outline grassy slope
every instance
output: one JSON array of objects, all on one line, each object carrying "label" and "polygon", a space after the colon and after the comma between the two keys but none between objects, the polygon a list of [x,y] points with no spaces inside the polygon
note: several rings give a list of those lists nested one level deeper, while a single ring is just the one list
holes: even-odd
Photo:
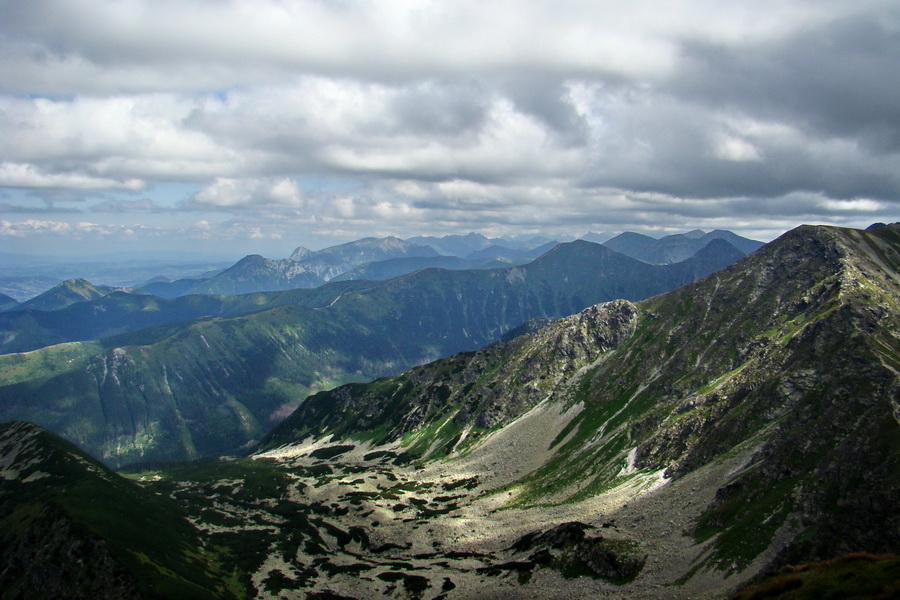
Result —
[{"label": "grassy slope", "polygon": [[[226,550],[205,543],[173,502],[117,475],[67,442],[32,425],[14,422],[0,426],[0,446],[4,457],[15,456],[12,467],[18,471],[17,477],[0,479],[0,536],[8,552],[6,560],[14,560],[14,555],[31,556],[27,570],[7,572],[4,583],[4,594],[18,588],[26,597],[34,593],[30,588],[41,583],[29,582],[29,573],[53,566],[60,557],[42,555],[46,546],[63,553],[68,546],[78,547],[87,542],[110,557],[114,564],[113,576],[122,570],[135,581],[143,596],[150,598],[235,598],[245,596],[243,585],[223,565],[232,559]],[[56,522],[55,529],[46,530],[44,524]],[[106,575],[98,572],[88,576],[99,579]],[[63,531],[70,539],[59,539]]]},{"label": "grassy slope", "polygon": [[864,600],[897,598],[900,593],[900,557],[893,555],[857,554],[846,555],[827,561],[797,566],[787,566],[779,573],[747,587],[734,596],[731,600],[817,600],[825,598],[839,598],[843,600]]},{"label": "grassy slope", "polygon": [[[768,547],[777,528],[787,524],[801,532],[785,559],[833,556],[835,552],[897,548],[896,519],[886,507],[896,505],[900,478],[900,431],[893,416],[900,356],[898,293],[898,241],[896,231],[867,232],[804,229],[789,235],[766,251],[704,281],[640,304],[642,320],[635,334],[575,385],[559,395],[567,403],[583,402],[585,408],[558,440],[568,436],[554,459],[525,482],[524,504],[559,490],[579,489],[572,499],[584,498],[617,483],[625,455],[634,448],[637,469],[666,469],[670,477],[695,469],[751,438],[765,442],[753,462],[757,463],[721,490],[694,533],[700,541],[716,539],[707,564],[743,566]],[[878,261],[872,259],[871,247],[879,249]]]},{"label": "grassy slope", "polygon": [[[61,434],[113,464],[237,452],[260,437],[279,417],[310,393],[345,382],[367,380],[458,352],[478,348],[531,318],[566,315],[595,302],[620,295],[643,297],[681,284],[731,259],[721,252],[673,266],[653,267],[614,253],[598,245],[582,242],[555,249],[539,260],[522,268],[474,272],[427,270],[375,286],[356,282],[337,283],[330,291],[297,290],[276,295],[260,294],[228,300],[253,313],[231,318],[213,317],[125,334],[97,342],[51,347],[25,354],[0,357],[0,415],[36,422]],[[133,297],[150,308],[173,305],[147,297]],[[180,302],[220,302],[207,297],[188,297]]]}]

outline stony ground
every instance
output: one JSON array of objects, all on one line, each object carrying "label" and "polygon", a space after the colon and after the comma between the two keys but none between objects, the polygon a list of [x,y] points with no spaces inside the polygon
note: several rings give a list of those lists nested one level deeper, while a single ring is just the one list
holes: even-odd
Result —
[{"label": "stony ground", "polygon": [[[247,484],[239,479],[221,479],[205,486],[203,493],[215,503],[192,518],[197,526],[213,535],[255,535],[264,559],[251,578],[262,598],[533,598],[720,598],[741,584],[755,568],[740,573],[699,567],[706,549],[686,533],[719,487],[746,464],[755,448],[746,446],[703,469],[672,482],[659,473],[635,473],[623,455],[622,485],[584,502],[510,508],[517,491],[509,485],[547,460],[549,443],[580,408],[566,411],[544,402],[510,426],[500,430],[467,455],[421,465],[403,464],[400,449],[320,440],[282,448],[254,457],[253,462],[290,476],[274,498],[261,495],[247,501]],[[539,553],[514,549],[529,534],[541,534],[569,521],[586,524],[588,538],[644,565],[635,576],[611,581],[589,571],[567,572],[558,564],[538,561]],[[545,550],[562,561],[573,549],[545,546]],[[190,492],[191,482],[172,495]],[[769,557],[760,557],[757,568]]]}]

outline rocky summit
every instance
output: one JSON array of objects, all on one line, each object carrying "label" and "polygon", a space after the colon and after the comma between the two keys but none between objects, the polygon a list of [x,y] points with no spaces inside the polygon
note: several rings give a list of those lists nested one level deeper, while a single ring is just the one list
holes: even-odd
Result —
[{"label": "rocky summit", "polygon": [[[845,597],[867,585],[868,597],[896,595],[900,525],[900,228],[891,225],[869,231],[803,226],[700,281],[639,302],[619,300],[599,304],[508,341],[444,359],[366,384],[351,384],[311,396],[248,456],[134,472],[139,485],[109,473],[91,480],[95,490],[137,489],[160,503],[145,510],[182,514],[193,533],[177,532],[179,543],[198,546],[194,555],[169,555],[166,568],[177,574],[190,556],[204,558],[202,573],[231,572],[230,585],[213,586],[205,576],[183,584],[210,595],[271,598],[683,598],[772,597],[779,589],[807,587],[820,597]],[[22,466],[19,437],[4,433],[2,481],[20,491],[43,482],[39,457]],[[20,510],[14,496],[2,496],[4,525]],[[130,574],[136,566],[111,552],[111,561]],[[113,503],[92,505],[91,515],[114,510]],[[134,578],[137,593],[145,592],[146,578]],[[24,596],[31,583],[14,581]],[[85,514],[72,512],[73,528]],[[828,569],[842,576],[817,577]]]}]

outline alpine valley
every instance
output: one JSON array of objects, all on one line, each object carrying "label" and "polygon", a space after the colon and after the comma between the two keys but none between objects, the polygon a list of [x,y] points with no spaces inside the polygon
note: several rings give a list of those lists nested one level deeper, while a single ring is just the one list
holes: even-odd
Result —
[{"label": "alpine valley", "polygon": [[[662,244],[626,236],[608,247],[582,240],[553,246],[531,262],[497,269],[426,269],[385,280],[336,279],[318,287],[233,296],[159,296],[71,283],[39,308],[4,312],[4,354],[0,360],[0,486],[0,586],[4,598],[622,598],[893,598],[900,591],[900,224],[862,230],[803,226],[750,253],[721,236],[698,243],[701,232]],[[642,261],[611,249],[617,243],[643,253]],[[395,259],[428,259],[427,251]]]},{"label": "alpine valley", "polygon": [[[166,299],[138,292],[101,290],[83,281],[66,282],[29,302],[57,306],[57,310],[15,310],[0,314],[4,354],[0,359],[0,420],[29,420],[65,437],[112,466],[155,460],[178,460],[245,451],[310,393],[351,381],[366,381],[462,351],[479,349],[534,319],[564,317],[599,302],[621,298],[640,300],[694,281],[736,261],[744,254],[725,240],[715,239],[685,262],[653,266],[584,240],[558,245],[531,262],[514,268],[468,270],[426,269],[385,281],[336,281],[314,288],[233,296],[189,295]],[[85,301],[68,303],[78,290]]]}]

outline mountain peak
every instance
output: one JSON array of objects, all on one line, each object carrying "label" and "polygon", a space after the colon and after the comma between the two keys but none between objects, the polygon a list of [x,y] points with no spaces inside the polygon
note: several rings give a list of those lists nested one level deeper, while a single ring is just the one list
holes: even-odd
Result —
[{"label": "mountain peak", "polygon": [[730,242],[723,238],[713,238],[702,248],[695,253],[694,257],[700,259],[727,254],[731,256],[733,261],[737,261],[746,254],[736,247]]},{"label": "mountain peak", "polygon": [[271,261],[272,260],[258,254],[251,254],[245,256],[236,263],[231,267],[233,268],[240,265],[259,264],[263,264]]},{"label": "mountain peak", "polygon": [[45,311],[57,310],[73,304],[90,300],[105,296],[119,289],[107,286],[96,286],[83,278],[75,278],[66,280],[47,291],[19,305],[15,310],[23,310],[27,309]]},{"label": "mountain peak", "polygon": [[299,246],[292,252],[289,258],[292,260],[299,261],[308,256],[312,253],[312,251],[302,246]]}]

